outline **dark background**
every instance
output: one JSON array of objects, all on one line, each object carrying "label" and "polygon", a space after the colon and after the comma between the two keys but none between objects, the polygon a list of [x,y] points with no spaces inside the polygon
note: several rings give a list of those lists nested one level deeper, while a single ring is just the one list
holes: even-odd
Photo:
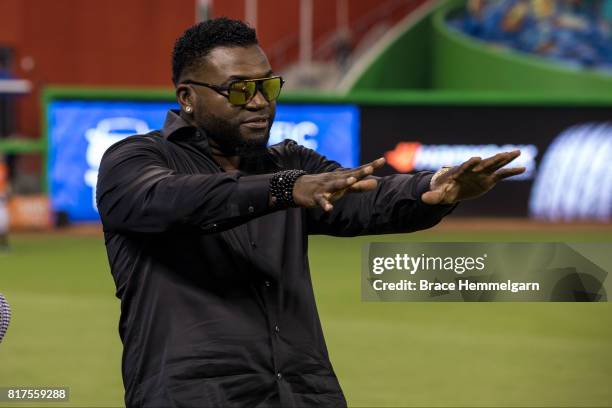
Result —
[{"label": "dark background", "polygon": [[[612,110],[608,108],[586,107],[528,107],[504,106],[500,107],[468,106],[361,106],[361,162],[365,163],[382,156],[385,152],[393,150],[400,141],[417,141],[425,145],[438,144],[535,144],[538,148],[537,163],[535,175],[548,146],[561,132],[572,126],[592,122],[612,122]],[[528,201],[533,179],[516,181],[504,181],[488,194],[478,199],[463,203],[455,210],[455,215],[480,216],[501,216],[515,217],[528,215]],[[387,165],[377,173],[387,175],[396,172],[391,166]]]}]

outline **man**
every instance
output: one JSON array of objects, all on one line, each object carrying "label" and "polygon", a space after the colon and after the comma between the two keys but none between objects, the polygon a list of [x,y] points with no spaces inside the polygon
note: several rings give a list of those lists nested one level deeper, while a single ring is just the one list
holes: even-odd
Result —
[{"label": "man", "polygon": [[338,164],[289,140],[266,148],[282,80],[274,75],[252,29],[237,20],[219,19],[203,22],[187,30],[176,42],[173,55],[173,80],[181,110],[169,112],[162,131],[128,138],[110,147],[102,159],[96,197],[103,224],[110,266],[121,302],[120,335],[124,346],[123,375],[127,407],[284,406],[343,406],[347,405],[328,357],[314,299],[307,259],[308,234],[347,236],[413,231],[431,227],[450,211],[457,201],[483,194],[502,178],[521,173],[524,169],[500,169],[520,153],[504,153],[485,160],[474,158],[459,167],[432,173],[374,178],[371,173],[385,163],[383,158],[355,169],[340,169]]}]

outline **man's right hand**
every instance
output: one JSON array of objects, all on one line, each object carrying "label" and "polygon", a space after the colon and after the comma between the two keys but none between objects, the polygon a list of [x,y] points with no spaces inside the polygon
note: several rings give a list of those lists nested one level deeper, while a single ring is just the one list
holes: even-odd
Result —
[{"label": "man's right hand", "polygon": [[381,167],[385,164],[385,158],[380,158],[374,161],[353,169],[348,169],[311,175],[303,175],[296,180],[293,190],[293,199],[296,204],[301,207],[311,208],[319,206],[325,211],[331,211],[333,207],[332,203],[338,200],[345,194],[351,192],[363,192],[372,190],[376,188],[378,183],[375,178],[367,178],[377,169]]}]

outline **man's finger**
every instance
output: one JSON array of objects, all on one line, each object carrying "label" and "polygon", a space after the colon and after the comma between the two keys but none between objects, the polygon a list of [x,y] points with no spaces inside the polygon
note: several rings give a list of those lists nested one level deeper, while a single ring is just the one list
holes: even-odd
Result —
[{"label": "man's finger", "polygon": [[370,163],[375,170],[381,168],[386,163],[386,159],[383,157],[377,159]]},{"label": "man's finger", "polygon": [[315,194],[314,197],[315,202],[325,211],[328,212],[332,210],[333,209],[333,205],[321,194]]},{"label": "man's finger", "polygon": [[358,181],[370,175],[374,172],[374,167],[370,165],[366,165],[368,166],[358,168],[349,172],[347,176],[354,177],[355,177]]},{"label": "man's finger", "polygon": [[502,169],[498,171],[493,174],[494,179],[496,182],[500,180],[521,174],[525,172],[526,168],[524,167],[516,167],[514,168]]},{"label": "man's finger", "polygon": [[[367,179],[356,182],[352,182],[348,184],[345,188],[338,188],[332,193],[324,193],[323,196],[331,203],[335,202],[341,198],[347,193],[357,193],[369,191],[376,189],[378,184],[377,179],[373,178],[371,179]],[[354,178],[351,179],[355,180]]]},{"label": "man's finger", "polygon": [[485,171],[492,173],[497,170],[503,167],[515,159],[521,154],[520,150],[515,150],[510,152],[505,152],[499,153],[493,156],[482,161],[478,166],[472,170],[476,172]]},{"label": "man's finger", "polygon": [[357,178],[353,177],[354,176],[350,176],[348,177],[344,177],[336,179],[331,181],[331,185],[327,188],[327,191],[332,193],[337,191],[342,190],[352,185],[356,182],[357,182]]},{"label": "man's finger", "polygon": [[357,193],[360,192],[364,192],[373,190],[377,188],[378,184],[378,182],[376,178],[369,178],[367,179],[361,180],[353,184],[349,187],[348,191]]},{"label": "man's finger", "polygon": [[470,171],[476,167],[482,160],[481,157],[473,157],[461,164],[456,174],[460,174],[465,172]]},{"label": "man's finger", "polygon": [[366,168],[367,167],[371,167],[373,171],[383,166],[386,162],[385,158],[380,158],[373,161],[351,169],[347,169],[339,170],[333,173],[346,175],[347,174],[352,174]]},{"label": "man's finger", "polygon": [[371,167],[374,169],[377,169],[381,167],[386,163],[386,159],[383,157],[382,157],[375,160],[360,166],[354,169],[355,170],[356,170],[370,166]]},{"label": "man's finger", "polygon": [[475,167],[473,169],[474,172],[479,172],[487,170],[491,172],[491,173],[501,167],[500,163],[504,157],[503,153],[499,153],[491,157],[484,159]]}]

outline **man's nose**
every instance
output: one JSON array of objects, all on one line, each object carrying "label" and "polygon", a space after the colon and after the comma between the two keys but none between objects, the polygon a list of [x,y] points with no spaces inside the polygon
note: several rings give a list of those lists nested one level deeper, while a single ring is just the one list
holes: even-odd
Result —
[{"label": "man's nose", "polygon": [[269,102],[264,96],[260,89],[258,88],[253,98],[249,102],[246,106],[249,109],[257,110],[262,109],[266,107],[270,104]]}]

